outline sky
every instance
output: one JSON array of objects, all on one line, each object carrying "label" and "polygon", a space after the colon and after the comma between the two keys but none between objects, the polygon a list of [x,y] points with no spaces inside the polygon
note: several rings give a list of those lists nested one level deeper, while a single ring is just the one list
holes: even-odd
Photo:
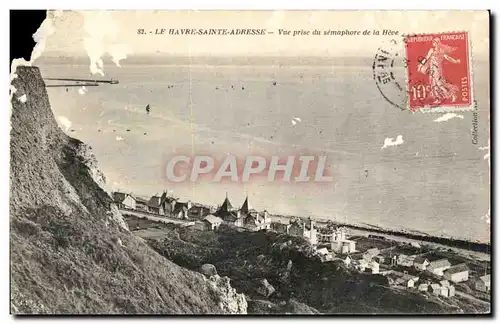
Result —
[{"label": "sky", "polygon": [[[150,195],[165,187],[155,175],[161,168],[161,154],[201,148],[219,154],[248,151],[299,153],[312,149],[330,153],[337,176],[332,186],[248,186],[242,190],[204,184],[176,186],[176,192],[184,199],[194,199],[213,204],[217,204],[225,191],[230,191],[236,205],[248,192],[255,207],[290,214],[309,214],[354,219],[384,226],[394,225],[489,240],[489,225],[482,217],[489,213],[488,164],[483,158],[489,135],[489,82],[487,77],[489,48],[488,12],[396,12],[322,11],[310,12],[144,11],[51,12],[52,19],[43,27],[43,58],[58,56],[88,56],[88,67],[63,60],[57,70],[50,64],[41,67],[44,76],[96,75],[119,78],[120,85],[89,87],[83,93],[50,88],[49,95],[54,112],[60,121],[64,117],[72,123],[70,134],[92,145],[109,180],[120,188]],[[481,141],[476,145],[470,144],[471,112],[458,113],[454,118],[440,114],[407,114],[390,105],[379,92],[373,80],[372,59],[379,48],[390,44],[391,36],[279,36],[278,29],[299,30],[377,30],[389,29],[403,33],[438,33],[464,30],[469,32],[471,53]],[[283,67],[254,65],[245,66],[191,66],[184,60],[151,67],[129,65],[138,56],[163,55],[223,57],[271,56],[371,58],[361,67],[303,65]],[[262,36],[178,36],[154,35],[156,28],[264,28],[275,33]],[[149,116],[143,112],[146,103],[153,105],[153,114]],[[144,35],[137,35],[137,28],[149,31]]]}]

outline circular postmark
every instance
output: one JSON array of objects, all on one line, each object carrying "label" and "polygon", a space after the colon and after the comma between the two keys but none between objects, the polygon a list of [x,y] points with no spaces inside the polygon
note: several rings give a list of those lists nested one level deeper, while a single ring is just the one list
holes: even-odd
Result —
[{"label": "circular postmark", "polygon": [[373,77],[378,90],[388,103],[402,110],[408,110],[408,94],[406,82],[406,73],[407,61],[405,58],[404,50],[405,48],[403,39],[391,39],[390,41],[386,42],[379,47],[375,55],[372,67],[373,69]]}]

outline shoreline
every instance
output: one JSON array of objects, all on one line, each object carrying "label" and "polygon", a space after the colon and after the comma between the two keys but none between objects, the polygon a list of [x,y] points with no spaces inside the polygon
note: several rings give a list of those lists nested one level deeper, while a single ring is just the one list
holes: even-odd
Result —
[{"label": "shoreline", "polygon": [[[436,244],[459,249],[487,254],[491,256],[491,243],[469,241],[465,239],[460,239],[451,237],[435,236],[420,232],[413,232],[409,230],[394,230],[371,225],[367,224],[363,225],[359,224],[354,224],[328,220],[318,218],[313,220],[315,220],[317,224],[323,227],[330,223],[350,229],[370,233],[381,234],[391,236],[394,238],[400,238],[422,242]],[[304,220],[308,218],[280,215],[270,215],[272,219],[285,219],[289,220],[296,219],[300,219]]]}]

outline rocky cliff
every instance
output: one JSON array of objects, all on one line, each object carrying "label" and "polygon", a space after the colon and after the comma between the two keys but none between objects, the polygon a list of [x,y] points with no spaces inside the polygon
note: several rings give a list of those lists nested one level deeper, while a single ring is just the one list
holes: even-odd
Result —
[{"label": "rocky cliff", "polygon": [[44,313],[57,314],[80,313],[118,314],[213,313],[246,313],[247,304],[244,296],[236,293],[227,279],[210,280],[199,274],[178,266],[162,257],[139,238],[131,234],[104,187],[104,180],[88,147],[81,142],[66,135],[59,129],[52,113],[44,82],[37,67],[17,67],[17,76],[11,83],[16,90],[12,97],[10,186],[11,294],[11,312],[15,314],[35,314]]}]

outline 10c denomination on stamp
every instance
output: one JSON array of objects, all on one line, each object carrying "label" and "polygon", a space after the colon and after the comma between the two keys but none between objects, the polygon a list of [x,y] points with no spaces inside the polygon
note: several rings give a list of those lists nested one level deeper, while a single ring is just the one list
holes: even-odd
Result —
[{"label": "10c denomination on stamp", "polygon": [[467,32],[451,32],[436,34],[420,34],[410,35],[405,37],[407,65],[408,105],[411,111],[423,110],[428,111],[447,111],[472,109],[472,92],[470,67],[469,38]]}]

